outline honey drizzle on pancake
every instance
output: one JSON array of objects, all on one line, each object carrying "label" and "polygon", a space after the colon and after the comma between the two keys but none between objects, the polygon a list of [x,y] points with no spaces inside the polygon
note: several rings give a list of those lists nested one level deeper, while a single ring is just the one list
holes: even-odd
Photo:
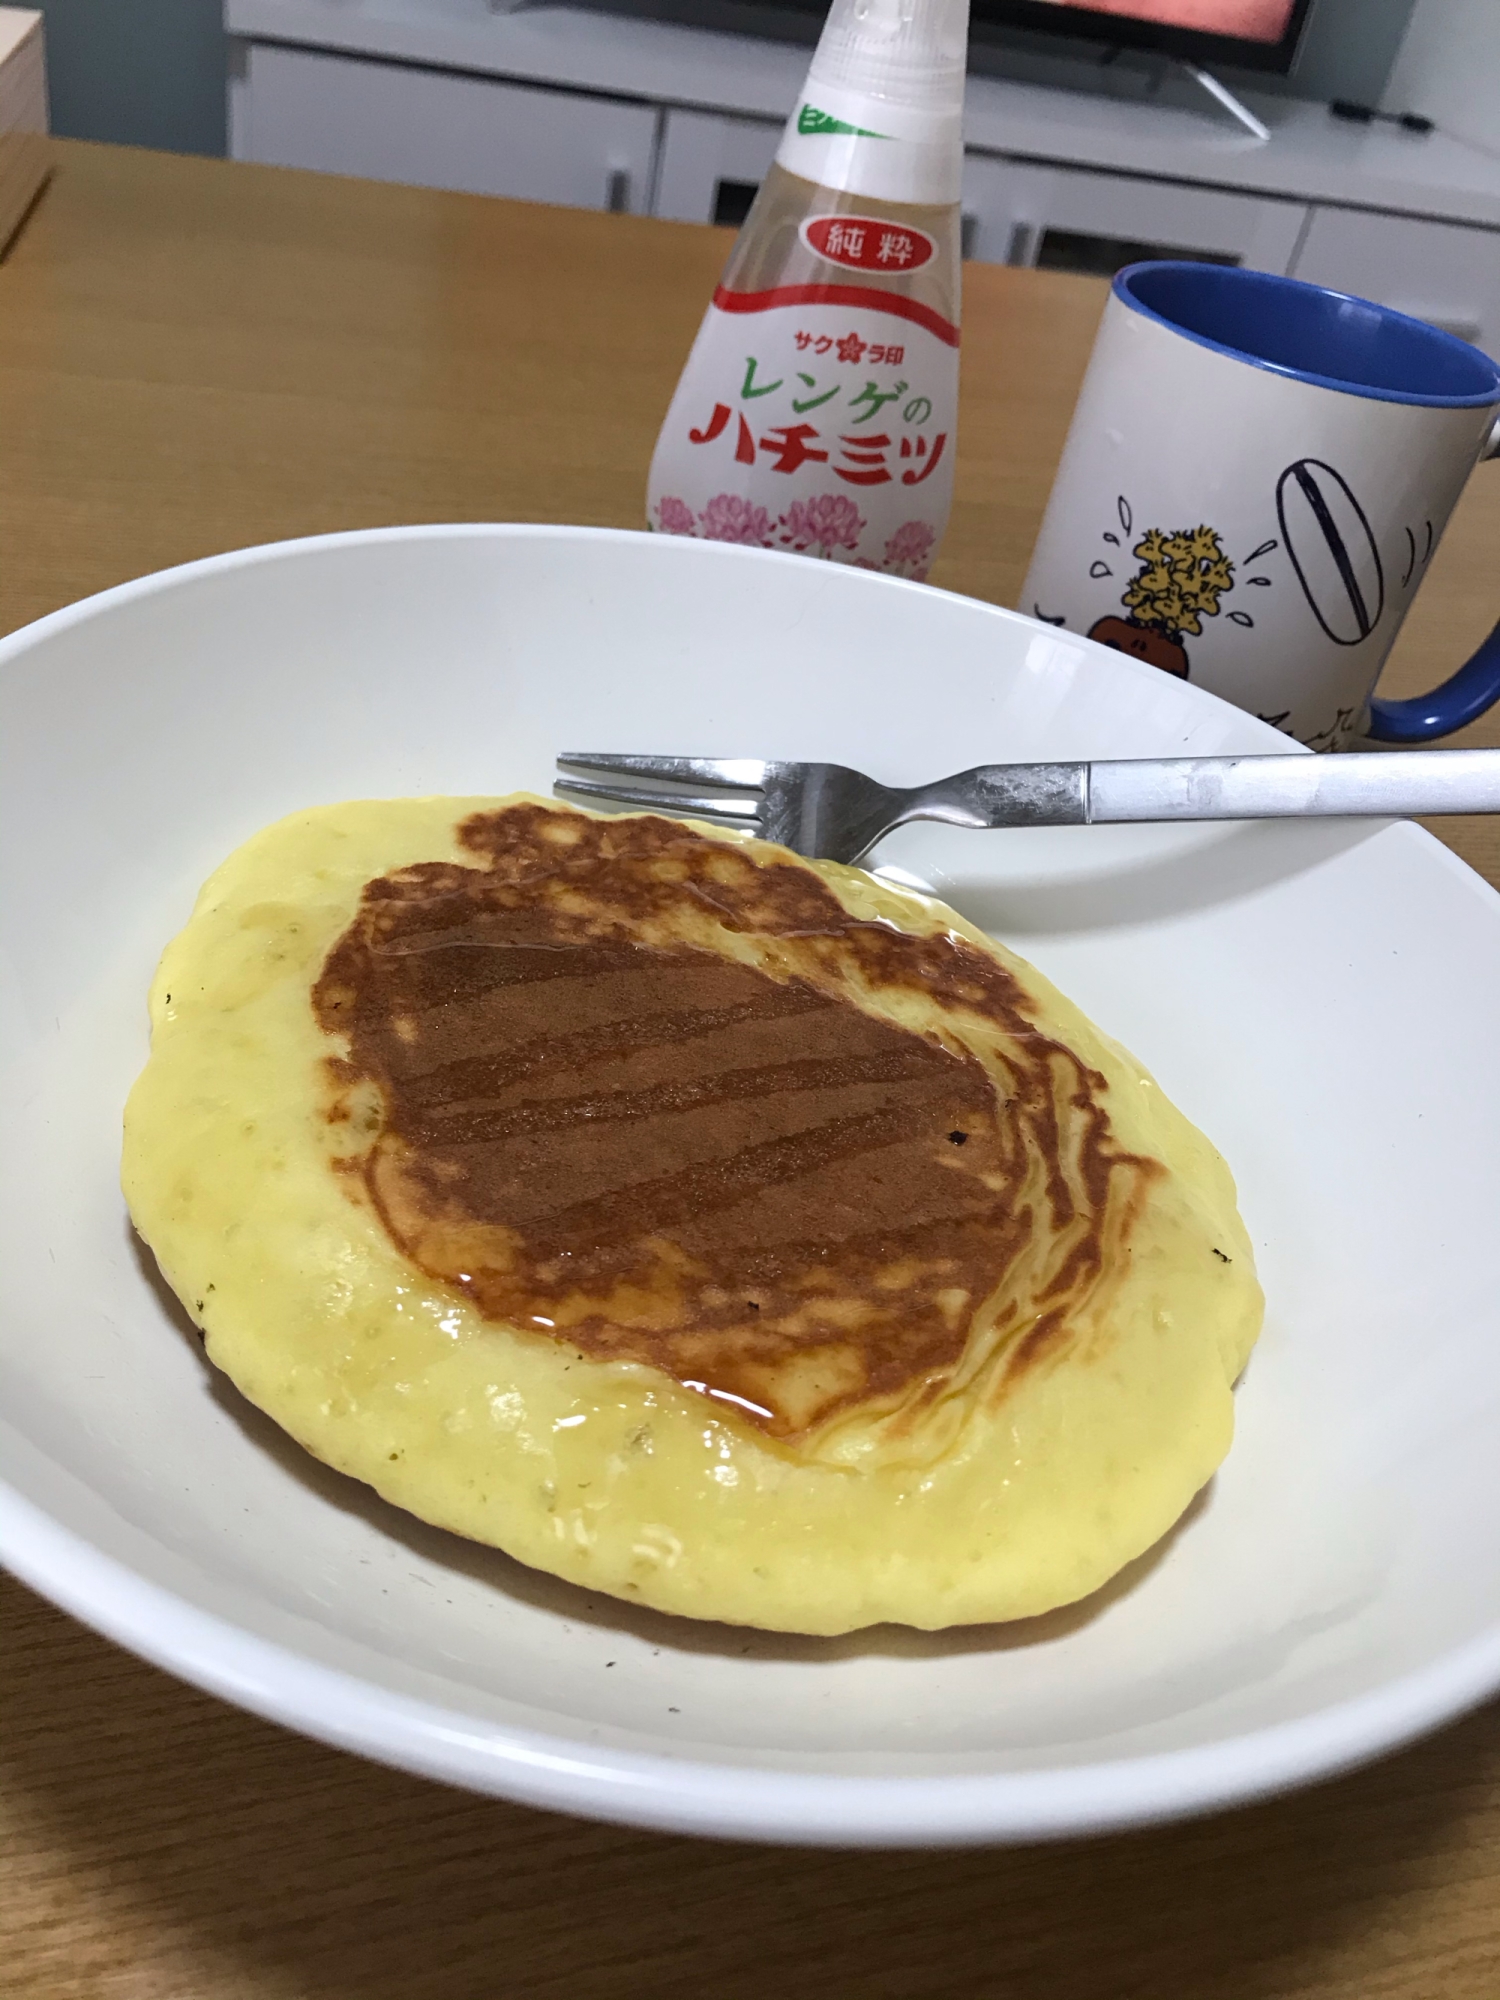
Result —
[{"label": "honey drizzle on pancake", "polygon": [[[374,1087],[379,1131],[353,1165],[393,1241],[427,1275],[459,1288],[485,1316],[570,1342],[581,1355],[649,1364],[729,1406],[770,1435],[791,1439],[849,1408],[936,1394],[960,1365],[976,1316],[1020,1269],[1028,1279],[999,1315],[1015,1332],[1014,1366],[1035,1364],[1101,1272],[1106,1234],[1134,1207],[1130,1189],[1110,1198],[1122,1168],[1138,1179],[1155,1164],[1111,1148],[1103,1077],[1034,1026],[1020,982],[982,949],[948,932],[926,937],[853,916],[817,875],[653,817],[603,819],[521,804],[465,821],[459,838],[481,865],[422,864],[367,883],[357,919],[332,950],[312,996],[318,1022],[349,1051],[330,1065],[336,1119]],[[853,994],[916,992],[938,1029],[967,1013],[1004,1032],[1007,1092],[956,1034],[918,1033],[857,1004]]]}]

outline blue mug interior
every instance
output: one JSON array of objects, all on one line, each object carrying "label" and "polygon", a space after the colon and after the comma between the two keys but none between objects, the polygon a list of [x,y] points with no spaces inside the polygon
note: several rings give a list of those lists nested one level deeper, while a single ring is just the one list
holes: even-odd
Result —
[{"label": "blue mug interior", "polygon": [[1377,304],[1286,277],[1233,267],[1155,260],[1129,266],[1116,275],[1113,288],[1122,303],[1203,346],[1273,372],[1372,399],[1458,408],[1500,403],[1500,368],[1485,353],[1454,335]]}]

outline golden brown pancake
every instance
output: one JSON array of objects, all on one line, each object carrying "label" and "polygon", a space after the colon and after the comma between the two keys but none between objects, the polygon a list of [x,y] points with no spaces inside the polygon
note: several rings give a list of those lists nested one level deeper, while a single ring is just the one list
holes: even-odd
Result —
[{"label": "golden brown pancake", "polygon": [[531,801],[434,801],[332,807],[270,828],[225,865],[164,962],[154,998],[154,1051],[127,1113],[126,1186],[137,1222],[208,1335],[210,1355],[307,1446],[417,1513],[591,1586],[689,1613],[804,1631],[836,1631],[889,1618],[926,1626],[1039,1612],[1090,1591],[1169,1527],[1228,1448],[1232,1384],[1260,1324],[1253,1264],[1224,1165],[1144,1075],[1033,972],[941,906],[847,870],[653,816],[599,817]]}]

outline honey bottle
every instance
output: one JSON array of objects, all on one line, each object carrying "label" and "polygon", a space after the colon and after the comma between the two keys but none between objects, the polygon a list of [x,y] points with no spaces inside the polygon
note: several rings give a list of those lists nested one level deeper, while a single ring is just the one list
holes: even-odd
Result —
[{"label": "honey bottle", "polygon": [[804,86],[697,335],[656,444],[647,489],[648,524],[654,531],[787,550],[917,579],[925,578],[949,517],[956,443],[960,297],[960,189],[968,0],[834,0]]}]

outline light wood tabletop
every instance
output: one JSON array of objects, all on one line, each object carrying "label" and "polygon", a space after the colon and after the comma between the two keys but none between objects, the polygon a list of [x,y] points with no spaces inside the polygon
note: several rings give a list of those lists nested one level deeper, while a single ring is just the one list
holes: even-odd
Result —
[{"label": "light wood tabletop", "polygon": [[[8,1582],[0,1605],[7,1672],[0,1792],[0,1988],[21,2000],[476,2000],[490,1995],[620,1996],[998,1996],[1018,2000],[1487,2000],[1500,1991],[1500,1707],[1493,1706],[1375,1767],[1301,1794],[1191,1825],[1070,1845],[954,1854],[860,1854],[716,1845],[587,1825],[459,1794],[304,1741],[170,1680]],[[54,179],[0,270],[0,629],[157,567],[260,540],[392,522],[514,518],[640,526],[645,465],[676,374],[729,243],[727,233],[102,147],[59,145]],[[1101,281],[972,265],[966,274],[962,436],[955,515],[934,582],[1007,604],[1018,588],[1106,290]],[[1458,663],[1495,617],[1500,463],[1475,474],[1391,662],[1386,691],[1413,692]],[[1445,822],[1438,831],[1500,883],[1500,832],[1494,822]],[[1500,743],[1493,716],[1455,740]]]}]

